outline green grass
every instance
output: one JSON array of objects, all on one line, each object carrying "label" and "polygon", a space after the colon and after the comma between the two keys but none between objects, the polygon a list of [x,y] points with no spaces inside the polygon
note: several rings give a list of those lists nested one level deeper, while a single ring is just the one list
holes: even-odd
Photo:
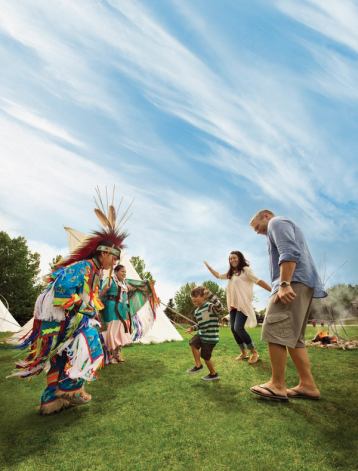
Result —
[{"label": "green grass", "polygon": [[[206,384],[197,376],[188,376],[184,371],[193,364],[187,341],[146,346],[136,345],[125,350],[126,364],[108,366],[102,370],[99,380],[86,388],[93,394],[93,401],[88,405],[64,411],[56,416],[40,417],[35,410],[44,382],[43,375],[30,382],[4,378],[12,368],[14,352],[7,348],[0,348],[1,440],[0,469],[29,471],[56,470],[127,470],[131,471],[184,470],[300,471],[355,470],[357,463],[357,392],[354,382],[357,360],[357,351],[344,351],[310,348],[314,372],[322,394],[322,401],[292,401],[288,404],[278,404],[258,399],[247,391],[250,386],[265,381],[271,373],[266,346],[259,341],[260,328],[253,329],[252,333],[261,353],[261,361],[254,366],[232,360],[238,352],[228,328],[222,328],[220,344],[215,348],[213,358],[222,377],[220,382]],[[289,360],[288,367],[288,384],[294,386],[296,379],[294,368]],[[357,327],[346,327],[351,336],[358,336]],[[314,330],[310,327],[307,337],[312,338]]]}]

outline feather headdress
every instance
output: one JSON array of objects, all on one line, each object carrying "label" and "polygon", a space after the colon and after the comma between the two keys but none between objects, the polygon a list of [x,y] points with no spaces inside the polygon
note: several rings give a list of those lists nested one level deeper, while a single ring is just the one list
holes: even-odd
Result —
[{"label": "feather headdress", "polygon": [[92,235],[85,239],[82,244],[71,253],[66,259],[62,259],[54,268],[65,267],[75,262],[91,258],[98,252],[107,252],[113,254],[119,258],[121,251],[124,247],[124,241],[127,236],[126,232],[121,230],[121,228],[130,216],[129,212],[132,202],[130,204],[118,221],[116,216],[123,201],[122,197],[117,210],[114,206],[114,197],[115,189],[113,186],[112,199],[110,205],[108,202],[108,195],[106,187],[106,208],[105,208],[99,188],[97,186],[96,191],[97,197],[94,198],[96,206],[94,211],[103,229],[92,232]]}]

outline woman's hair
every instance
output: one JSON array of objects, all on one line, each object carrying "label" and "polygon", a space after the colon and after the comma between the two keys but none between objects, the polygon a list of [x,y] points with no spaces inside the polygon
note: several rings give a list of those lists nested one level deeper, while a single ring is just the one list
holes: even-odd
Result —
[{"label": "woman's hair", "polygon": [[119,264],[115,266],[114,271],[115,273],[122,269],[122,268],[126,268],[124,267],[126,266]]},{"label": "woman's hair", "polygon": [[244,267],[249,266],[249,264],[242,253],[243,252],[237,251],[231,251],[229,255],[237,255],[238,259],[238,266],[234,269],[229,261],[230,265],[228,272],[227,273],[227,279],[231,279],[233,275],[236,271],[240,273],[243,269]]}]

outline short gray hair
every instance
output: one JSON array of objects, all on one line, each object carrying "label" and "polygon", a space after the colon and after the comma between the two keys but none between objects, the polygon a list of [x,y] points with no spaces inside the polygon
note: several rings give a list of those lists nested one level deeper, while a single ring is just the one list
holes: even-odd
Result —
[{"label": "short gray hair", "polygon": [[262,209],[264,210],[260,210],[251,218],[250,223],[251,226],[255,220],[256,221],[258,219],[262,219],[264,215],[269,215],[273,217],[276,215],[272,212],[273,211],[266,209]]}]

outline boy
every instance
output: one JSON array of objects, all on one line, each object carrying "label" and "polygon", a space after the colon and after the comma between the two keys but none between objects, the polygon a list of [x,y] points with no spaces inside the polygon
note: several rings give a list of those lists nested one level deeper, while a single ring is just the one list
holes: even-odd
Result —
[{"label": "boy", "polygon": [[193,337],[189,343],[191,347],[195,362],[195,366],[187,371],[190,375],[202,371],[203,367],[200,358],[203,358],[209,371],[208,375],[201,378],[206,381],[215,381],[220,379],[218,374],[215,369],[211,358],[212,352],[219,339],[219,320],[218,315],[222,310],[222,305],[219,299],[208,290],[201,286],[198,286],[191,291],[191,299],[196,309],[194,313],[197,324],[187,329],[188,334],[194,330],[198,331],[198,334]]}]

